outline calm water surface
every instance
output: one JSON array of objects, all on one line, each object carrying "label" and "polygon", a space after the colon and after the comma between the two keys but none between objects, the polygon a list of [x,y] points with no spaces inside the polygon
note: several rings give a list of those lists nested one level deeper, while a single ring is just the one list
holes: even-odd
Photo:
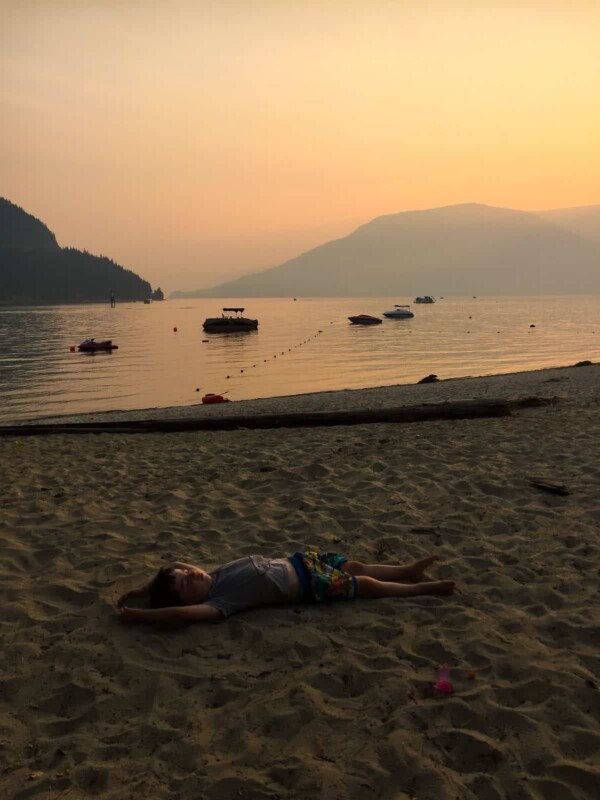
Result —
[{"label": "calm water surface", "polygon": [[[346,317],[359,313],[381,314],[395,303],[410,303],[412,298],[325,299],[173,300],[144,304],[93,305],[0,309],[0,419],[3,423],[49,415],[195,404],[205,392],[225,392],[233,400],[414,382],[433,372],[441,378],[500,373],[571,364],[583,359],[600,360],[600,296],[571,296],[567,297],[482,298],[450,297],[429,305],[411,305],[416,317],[410,320],[384,320],[383,325],[368,327],[351,326]],[[222,305],[246,305],[246,315],[259,318],[259,330],[251,333],[205,335],[200,325],[207,316],[219,316]],[[120,348],[112,353],[83,354],[70,351],[70,347],[89,337],[112,339]]]}]

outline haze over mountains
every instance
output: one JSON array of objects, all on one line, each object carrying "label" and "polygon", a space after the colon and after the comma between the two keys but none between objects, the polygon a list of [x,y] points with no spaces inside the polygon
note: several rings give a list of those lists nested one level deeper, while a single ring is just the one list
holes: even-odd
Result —
[{"label": "haze over mountains", "polygon": [[366,296],[433,294],[438,295],[508,295],[600,293],[600,205],[536,212],[528,212],[479,204],[463,204],[446,207],[407,212],[379,217],[362,226],[346,237],[325,243],[278,266],[206,289],[189,292],[172,292],[172,297]]}]

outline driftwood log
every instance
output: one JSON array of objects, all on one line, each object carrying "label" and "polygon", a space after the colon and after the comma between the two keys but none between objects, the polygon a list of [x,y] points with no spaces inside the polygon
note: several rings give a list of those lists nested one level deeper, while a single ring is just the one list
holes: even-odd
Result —
[{"label": "driftwood log", "polygon": [[450,420],[508,416],[515,409],[547,405],[556,401],[537,397],[519,399],[479,399],[455,401],[435,404],[364,410],[286,413],[260,415],[214,416],[203,418],[167,419],[125,421],[37,424],[0,427],[0,436],[26,436],[56,434],[143,433],[197,431],[214,431],[244,429],[264,429],[333,426],[381,423],[406,423],[439,420]]},{"label": "driftwood log", "polygon": [[536,488],[549,493],[564,496],[569,496],[570,492],[566,485],[539,479],[530,479],[531,485]]}]

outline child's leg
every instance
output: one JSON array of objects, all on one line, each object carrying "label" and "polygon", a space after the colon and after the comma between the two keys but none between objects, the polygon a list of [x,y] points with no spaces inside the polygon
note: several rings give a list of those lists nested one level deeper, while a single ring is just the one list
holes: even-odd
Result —
[{"label": "child's leg", "polygon": [[344,562],[342,569],[352,575],[357,576],[366,576],[374,578],[380,581],[389,581],[393,582],[404,581],[412,581],[416,582],[420,580],[425,569],[431,565],[437,558],[434,556],[430,556],[406,566],[392,565],[365,564],[358,561],[348,561]]},{"label": "child's leg", "polygon": [[449,595],[453,593],[455,588],[455,582],[450,580],[409,584],[405,584],[381,581],[368,576],[357,576],[357,597],[361,598],[372,599],[390,597],[407,597],[430,594]]}]

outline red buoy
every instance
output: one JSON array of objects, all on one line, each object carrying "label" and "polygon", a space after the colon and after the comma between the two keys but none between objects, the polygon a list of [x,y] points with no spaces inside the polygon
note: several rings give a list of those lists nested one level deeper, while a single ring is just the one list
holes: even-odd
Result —
[{"label": "red buoy", "polygon": [[173,331],[176,332],[177,332],[178,328],[177,330],[177,327],[173,327]]},{"label": "red buoy", "polygon": [[70,352],[74,352],[76,351],[76,347],[74,346],[70,346]]}]

